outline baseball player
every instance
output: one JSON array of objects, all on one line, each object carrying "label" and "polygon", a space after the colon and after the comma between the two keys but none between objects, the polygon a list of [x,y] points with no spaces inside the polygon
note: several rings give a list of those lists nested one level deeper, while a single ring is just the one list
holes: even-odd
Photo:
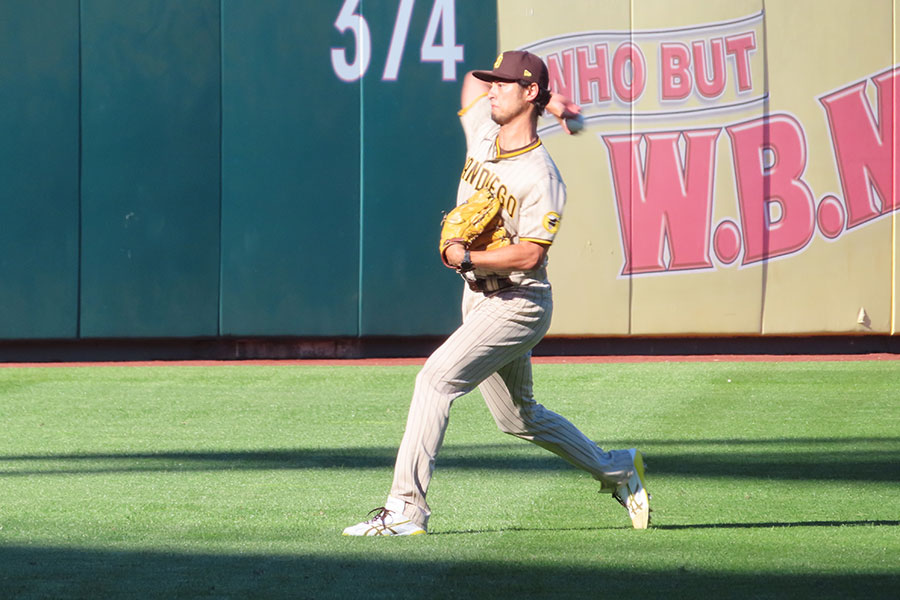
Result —
[{"label": "baseball player", "polygon": [[460,118],[467,142],[467,154],[458,188],[457,211],[492,202],[497,212],[477,217],[494,229],[483,232],[492,243],[482,246],[463,235],[456,237],[447,234],[448,223],[464,221],[451,213],[445,223],[440,246],[442,260],[465,278],[462,325],[430,356],[417,377],[405,431],[397,456],[393,482],[385,505],[371,512],[369,519],[343,530],[344,536],[413,535],[426,533],[431,510],[425,497],[447,425],[452,402],[478,386],[499,429],[543,447],[589,473],[626,508],[635,528],[646,528],[649,523],[649,496],[644,485],[642,455],[636,449],[605,451],[563,417],[538,404],[532,397],[531,351],[549,329],[552,309],[551,288],[546,274],[547,254],[559,228],[567,193],[560,174],[537,134],[537,119],[545,109],[560,120],[566,132],[565,118],[575,117],[581,109],[563,96],[549,93],[547,68],[540,58],[528,52],[510,51],[500,54],[491,70],[468,73],[462,86]]}]

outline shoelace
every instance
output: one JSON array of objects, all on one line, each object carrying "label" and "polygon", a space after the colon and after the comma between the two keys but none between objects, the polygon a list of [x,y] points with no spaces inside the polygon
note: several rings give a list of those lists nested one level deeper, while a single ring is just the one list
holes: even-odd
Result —
[{"label": "shoelace", "polygon": [[375,524],[375,522],[380,520],[383,527],[387,527],[385,519],[390,512],[386,507],[379,507],[370,511],[367,515],[367,517],[376,512],[375,516],[365,522],[368,523]]},{"label": "shoelace", "polygon": [[[628,508],[627,504],[625,499],[618,495],[618,491],[612,492],[612,497],[620,503],[623,507]],[[648,491],[647,496],[648,500],[652,500],[653,496]]]},{"label": "shoelace", "polygon": [[[618,490],[612,493],[612,497],[622,505],[630,513],[631,511],[628,506],[626,500],[622,499],[619,495]],[[652,520],[652,515],[648,515],[648,527]],[[647,496],[648,500],[652,500],[652,496],[648,492]],[[649,508],[649,513],[653,513],[653,508]]]}]

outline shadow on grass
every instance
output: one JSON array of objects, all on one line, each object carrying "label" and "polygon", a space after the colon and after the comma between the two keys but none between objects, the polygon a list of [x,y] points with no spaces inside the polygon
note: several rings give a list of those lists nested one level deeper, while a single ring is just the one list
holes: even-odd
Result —
[{"label": "shadow on grass", "polygon": [[[696,446],[698,451],[678,452],[667,449],[667,442],[648,441],[644,446],[648,471],[652,474],[706,477],[739,477],[786,480],[830,480],[892,482],[900,482],[900,438],[873,438],[831,439],[807,438],[799,440],[768,440],[769,449],[764,449],[765,441],[754,440],[746,446],[742,440],[710,440],[682,442],[678,445]],[[40,475],[152,472],[191,472],[235,470],[371,469],[391,469],[394,463],[396,447],[345,448],[337,447],[233,451],[190,451],[127,453],[85,453],[0,456],[0,478]],[[466,446],[446,445],[437,462],[439,469],[490,470],[522,472],[535,471],[558,471],[572,468],[555,456],[523,442]],[[811,445],[825,446],[827,450],[803,448]]]},{"label": "shadow on grass", "polygon": [[[825,521],[821,521],[726,523],[687,524],[675,525],[652,525],[652,529],[666,530],[723,529],[762,529],[808,527],[821,528],[844,527],[895,527],[900,526],[900,521],[895,520]],[[579,531],[583,532],[605,530],[630,529],[629,524],[615,527],[598,527],[556,528],[550,527],[532,528],[512,527],[492,529],[466,530],[454,530],[430,532],[430,536],[480,534],[512,532],[574,532]]]},{"label": "shadow on grass", "polygon": [[868,526],[877,527],[885,526],[892,527],[900,526],[900,520],[857,520],[855,521],[814,521],[780,522],[742,523],[711,523],[707,524],[663,525],[654,528],[663,530],[708,529],[761,529],[807,527],[864,527]]},{"label": "shadow on grass", "polygon": [[[564,598],[601,596],[606,597],[697,598],[742,598],[763,596],[769,598],[895,598],[900,582],[899,574],[852,573],[839,574],[763,572],[725,573],[686,569],[627,569],[589,565],[564,566],[511,560],[486,562],[455,560],[424,561],[416,558],[397,558],[415,553],[416,539],[398,540],[391,559],[372,560],[355,556],[295,555],[168,554],[159,552],[112,551],[64,548],[0,547],[0,584],[6,598],[245,598],[268,599],[295,598],[447,598],[494,599],[499,595],[516,598]],[[348,547],[358,547],[361,553],[370,545],[390,542],[367,540],[346,540]]]}]

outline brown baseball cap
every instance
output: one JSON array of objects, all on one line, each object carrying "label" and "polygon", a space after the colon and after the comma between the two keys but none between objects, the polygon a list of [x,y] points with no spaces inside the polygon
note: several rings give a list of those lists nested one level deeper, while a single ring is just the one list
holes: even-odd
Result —
[{"label": "brown baseball cap", "polygon": [[501,53],[497,58],[491,71],[474,71],[471,75],[485,82],[500,81],[524,81],[530,83],[536,83],[543,90],[548,89],[549,81],[548,70],[543,60],[530,52],[513,50]]}]

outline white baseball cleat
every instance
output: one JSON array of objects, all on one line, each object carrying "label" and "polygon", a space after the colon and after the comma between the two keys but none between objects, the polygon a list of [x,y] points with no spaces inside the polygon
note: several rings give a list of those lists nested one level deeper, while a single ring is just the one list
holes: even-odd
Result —
[{"label": "white baseball cleat", "polygon": [[633,448],[628,451],[631,455],[634,468],[632,475],[613,492],[613,497],[626,508],[632,521],[633,527],[637,529],[646,529],[650,523],[650,512],[649,501],[650,497],[644,485],[644,466],[641,452]]},{"label": "white baseball cleat", "polygon": [[[374,509],[369,515],[375,513],[373,517],[356,525],[348,527],[343,530],[343,536],[405,536],[426,534],[426,530],[416,524],[400,512],[402,508],[402,503],[390,497],[386,506]],[[394,504],[392,508],[386,507]]]}]

